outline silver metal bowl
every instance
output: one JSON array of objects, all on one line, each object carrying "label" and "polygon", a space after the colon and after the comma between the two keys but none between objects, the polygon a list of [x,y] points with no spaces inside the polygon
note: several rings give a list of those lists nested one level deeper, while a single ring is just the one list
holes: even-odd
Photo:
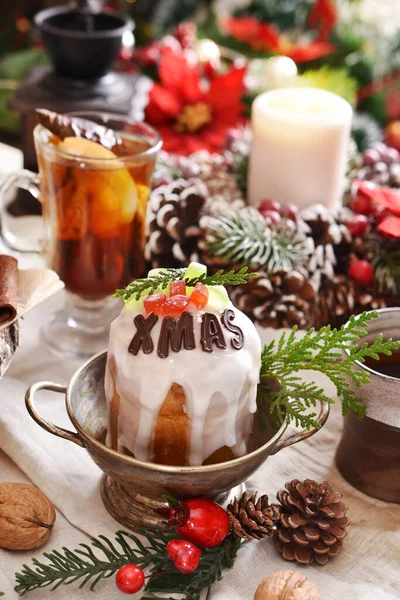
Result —
[{"label": "silver metal bowl", "polygon": [[[196,467],[167,466],[141,461],[108,448],[104,443],[107,425],[107,416],[104,383],[106,351],[93,357],[75,372],[67,386],[49,382],[38,382],[31,386],[26,393],[26,407],[32,418],[46,431],[72,442],[86,449],[105,475],[102,481],[102,497],[107,510],[123,525],[134,529],[160,527],[161,518],[157,512],[148,508],[158,509],[165,506],[162,497],[167,496],[179,498],[198,496],[217,497],[221,502],[231,494],[237,494],[244,489],[243,482],[255,472],[269,456],[275,454],[282,449],[314,435],[318,429],[314,428],[290,434],[287,420],[277,430],[270,422],[262,432],[256,427],[251,436],[248,453],[244,456],[222,463]],[[38,411],[35,405],[34,396],[40,389],[64,393],[67,413],[77,432],[66,430],[46,420]],[[321,427],[329,415],[329,405],[322,402],[318,420]]]}]

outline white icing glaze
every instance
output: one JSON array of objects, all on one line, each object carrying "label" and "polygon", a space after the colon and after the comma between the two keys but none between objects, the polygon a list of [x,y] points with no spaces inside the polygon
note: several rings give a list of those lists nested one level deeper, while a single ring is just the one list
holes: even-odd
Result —
[{"label": "white icing glaze", "polygon": [[151,462],[153,433],[158,414],[167,394],[173,383],[181,384],[186,396],[186,410],[191,422],[189,463],[193,466],[200,465],[217,449],[228,446],[236,456],[245,455],[247,442],[256,408],[256,394],[261,362],[261,342],[253,323],[229,302],[228,307],[235,313],[234,323],[244,332],[244,346],[239,350],[232,349],[230,342],[235,335],[222,327],[227,346],[226,350],[213,347],[213,353],[203,352],[200,342],[201,316],[205,312],[193,312],[193,319],[196,347],[192,350],[181,349],[178,353],[170,350],[168,358],[160,358],[156,352],[162,321],[161,317],[151,331],[155,350],[150,354],[144,354],[141,348],[136,356],[127,351],[136,329],[133,319],[138,313],[124,309],[111,326],[105,389],[109,412],[114,391],[109,369],[109,361],[114,355],[117,367],[115,385],[121,400],[118,425],[118,438],[119,448],[124,447],[134,454],[137,459]]}]

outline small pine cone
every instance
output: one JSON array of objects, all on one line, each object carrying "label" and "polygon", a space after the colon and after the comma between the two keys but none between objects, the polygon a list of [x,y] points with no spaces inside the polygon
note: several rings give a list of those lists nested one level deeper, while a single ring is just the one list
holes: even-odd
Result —
[{"label": "small pine cone", "polygon": [[331,558],[335,557],[342,548],[342,541],[346,534],[346,529],[349,524],[349,520],[346,516],[348,506],[341,501],[342,495],[334,489],[331,483],[325,481],[320,484],[308,479],[303,482],[294,480],[286,484],[286,490],[278,491],[277,498],[281,506],[281,512],[274,540],[277,548],[285,560],[294,561],[306,565],[310,564],[315,561],[322,566]]},{"label": "small pine cone", "polygon": [[325,325],[329,324],[333,327],[339,328],[349,319],[350,315],[354,313],[356,303],[354,282],[347,275],[338,275],[331,277],[324,277],[322,281],[316,303],[314,317],[315,317],[314,326],[318,329]]},{"label": "small pine cone", "polygon": [[234,304],[254,321],[264,327],[283,328],[291,328],[295,325],[300,329],[308,329],[313,323],[313,310],[316,299],[316,291],[306,272],[302,270],[287,271],[282,269],[269,276],[265,273],[260,273],[257,277],[250,279],[246,286],[237,286],[232,293],[232,300]]},{"label": "small pine cone", "polygon": [[206,186],[200,181],[196,179],[190,179],[186,181],[182,179],[178,179],[167,185],[161,186],[152,191],[148,205],[147,220],[148,233],[146,247],[146,260],[150,262],[153,267],[177,267],[187,265],[190,261],[199,259],[198,244],[201,233],[199,225],[199,219],[208,194]]},{"label": "small pine cone", "polygon": [[265,537],[271,537],[274,533],[276,529],[275,524],[279,518],[279,508],[276,506],[270,506],[267,495],[262,495],[257,500],[257,492],[248,498],[245,491],[238,502],[236,497],[233,502],[228,505],[227,510],[230,526],[230,530],[235,537],[245,539],[261,539]]},{"label": "small pine cone", "polygon": [[244,197],[238,186],[236,176],[230,172],[226,160],[222,155],[215,153],[211,154],[207,151],[203,150],[190,155],[189,159],[195,161],[199,171],[196,176],[206,184],[209,192],[209,196],[203,212],[206,214],[216,216],[225,212],[228,206],[232,209],[237,210],[245,205]]}]

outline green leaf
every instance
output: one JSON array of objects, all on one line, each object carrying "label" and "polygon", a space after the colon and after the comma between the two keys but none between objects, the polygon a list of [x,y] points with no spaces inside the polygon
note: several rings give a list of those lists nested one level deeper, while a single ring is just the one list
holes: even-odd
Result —
[{"label": "green leaf", "polygon": [[247,283],[248,279],[256,277],[258,273],[248,273],[247,267],[243,267],[238,271],[231,270],[227,272],[220,270],[212,275],[203,274],[197,277],[189,279],[184,277],[186,268],[174,269],[163,269],[160,273],[153,277],[149,278],[138,279],[131,283],[126,288],[116,290],[114,297],[122,297],[126,303],[132,298],[138,300],[144,295],[150,295],[166,287],[170,282],[184,279],[188,287],[194,287],[198,281],[208,286],[229,285],[238,285]]},{"label": "green leaf", "polygon": [[[222,578],[223,571],[233,566],[241,542],[229,536],[218,547],[203,550],[198,569],[191,575],[184,574],[177,570],[167,553],[166,548],[169,541],[177,538],[177,534],[158,531],[153,534],[142,532],[147,541],[143,542],[133,534],[118,530],[113,541],[102,535],[91,539],[91,545],[81,543],[78,549],[72,551],[64,547],[61,551],[53,550],[43,554],[46,563],[33,558],[31,566],[24,564],[20,572],[15,574],[16,580],[15,590],[21,596],[31,591],[46,588],[53,592],[62,585],[79,584],[79,589],[88,585],[92,592],[102,580],[111,578],[123,565],[133,563],[144,569],[149,568],[153,576],[148,579],[142,600],[162,598],[155,593],[179,593],[187,600],[199,600],[202,590],[210,591],[214,582]],[[150,596],[145,595],[149,592]]]},{"label": "green leaf", "polygon": [[[361,400],[355,393],[354,388],[360,388],[369,382],[370,375],[368,371],[356,368],[356,363],[362,363],[369,357],[378,360],[381,354],[389,355],[400,347],[400,343],[390,339],[384,342],[381,334],[371,343],[360,344],[360,340],[367,334],[368,322],[379,316],[377,312],[365,312],[357,316],[351,316],[348,322],[339,329],[333,329],[328,325],[318,331],[311,329],[300,339],[296,339],[296,327],[288,335],[284,332],[278,341],[273,340],[262,352],[261,381],[258,391],[258,406],[267,406],[271,414],[281,422],[288,416],[296,425],[305,428],[318,427],[317,413],[311,410],[321,402],[333,403],[334,399],[327,396],[323,389],[314,382],[307,382],[298,374],[302,371],[313,371],[321,373],[328,377],[335,386],[337,395],[342,401],[342,411],[344,415],[350,411],[361,417],[365,416],[366,409]],[[271,387],[271,381],[275,381],[275,385]]]},{"label": "green leaf", "polygon": [[222,215],[216,217],[206,216],[202,218],[202,225],[205,229],[205,248],[210,255],[227,259],[231,264],[246,265],[250,268],[265,270],[268,274],[283,269],[291,270],[297,266],[302,265],[311,252],[310,239],[286,226],[284,222],[273,228],[267,227],[264,219],[256,208],[246,207],[236,211],[228,210]]},{"label": "green leaf", "polygon": [[0,77],[3,78],[21,81],[32,67],[39,65],[48,64],[49,60],[47,54],[42,50],[30,48],[10,53],[4,56],[0,61]]}]

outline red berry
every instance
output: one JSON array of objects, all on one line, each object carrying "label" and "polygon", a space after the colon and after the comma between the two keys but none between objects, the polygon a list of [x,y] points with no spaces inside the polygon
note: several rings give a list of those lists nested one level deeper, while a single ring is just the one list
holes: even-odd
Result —
[{"label": "red berry", "polygon": [[263,216],[269,225],[275,225],[279,223],[281,219],[281,217],[280,213],[274,210],[269,210],[262,213]]},{"label": "red berry", "polygon": [[171,282],[170,287],[170,295],[171,297],[179,294],[180,295],[186,295],[186,283],[184,280],[180,281]]},{"label": "red berry", "polygon": [[128,594],[134,594],[142,589],[144,585],[145,579],[145,575],[142,569],[136,565],[132,564],[128,564],[123,566],[117,571],[116,576],[116,585],[121,592]]},{"label": "red berry", "polygon": [[179,534],[187,540],[203,548],[210,548],[219,545],[225,538],[229,530],[229,521],[226,511],[218,504],[210,500],[202,498],[191,498],[182,503],[187,512],[185,520],[183,524],[176,527]]},{"label": "red berry", "polygon": [[168,555],[174,563],[176,568],[183,573],[191,573],[197,569],[201,555],[199,548],[190,542],[183,540],[170,540],[167,545],[167,553]]},{"label": "red berry", "polygon": [[143,303],[145,309],[147,314],[153,312],[158,315],[162,315],[164,307],[167,301],[166,295],[161,293],[157,293],[148,296],[144,298]]},{"label": "red berry", "polygon": [[373,282],[374,276],[374,272],[373,268],[369,262],[365,260],[355,260],[350,266],[348,270],[348,275],[354,280],[362,285],[366,286]]},{"label": "red berry", "polygon": [[166,303],[163,307],[163,314],[167,316],[178,316],[182,314],[189,303],[190,299],[189,297],[185,295],[177,294],[167,299]]},{"label": "red berry", "polygon": [[191,295],[190,299],[197,308],[203,308],[207,304],[209,295],[207,287],[202,282],[197,282],[193,291]]},{"label": "red berry", "polygon": [[368,219],[365,215],[359,214],[353,214],[351,220],[346,223],[347,227],[352,235],[356,237],[362,237],[366,233],[368,226]]},{"label": "red berry", "polygon": [[298,217],[298,211],[299,213],[297,206],[291,203],[287,204],[282,207],[281,215],[291,220],[296,221]]},{"label": "red berry", "polygon": [[279,213],[280,215],[282,208],[279,202],[273,200],[267,199],[263,200],[262,200],[258,208],[259,212],[264,216],[267,211],[275,211]]}]

